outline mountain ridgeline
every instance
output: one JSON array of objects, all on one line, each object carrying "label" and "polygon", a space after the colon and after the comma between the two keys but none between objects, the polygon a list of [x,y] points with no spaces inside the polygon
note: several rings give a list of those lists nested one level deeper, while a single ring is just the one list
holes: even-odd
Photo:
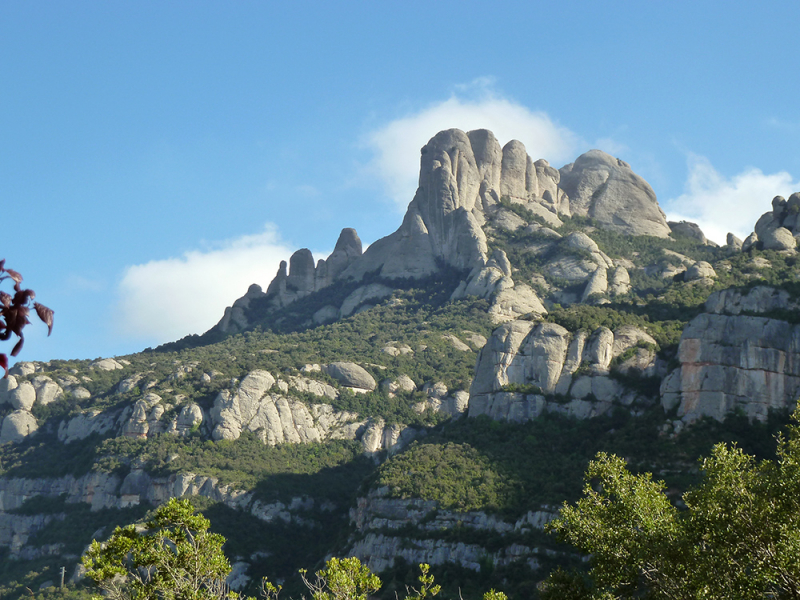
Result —
[{"label": "mountain ridgeline", "polygon": [[584,558],[543,532],[561,504],[579,497],[585,465],[600,450],[622,455],[634,471],[654,471],[675,499],[698,478],[697,459],[717,441],[735,441],[756,456],[770,456],[773,434],[786,424],[800,392],[800,272],[795,236],[800,234],[800,194],[775,199],[744,242],[730,233],[723,247],[708,241],[695,223],[667,221],[649,184],[621,160],[593,149],[560,169],[531,158],[518,140],[501,147],[492,132],[448,130],[436,134],[421,150],[419,187],[398,230],[363,250],[356,230],[344,228],[330,257],[316,261],[308,249],[297,250],[265,289],[254,283],[210,331],[135,354],[104,359],[17,363],[0,388],[0,597],[46,594],[66,566],[69,592],[79,598],[87,584],[77,564],[91,539],[107,539],[115,525],[135,522],[169,498],[189,496],[228,540],[225,549],[234,566],[230,586],[253,594],[262,576],[281,582],[290,594],[300,591],[299,568],[317,569],[328,555],[356,556],[384,578],[384,598],[414,582],[418,562],[429,563],[446,593],[472,599],[493,586],[514,598],[536,598],[538,585],[554,567],[582,565]]}]

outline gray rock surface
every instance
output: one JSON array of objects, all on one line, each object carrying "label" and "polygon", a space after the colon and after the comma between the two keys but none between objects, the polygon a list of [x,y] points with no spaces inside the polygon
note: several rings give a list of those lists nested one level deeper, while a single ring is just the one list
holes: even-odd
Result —
[{"label": "gray rock surface", "polygon": [[10,391],[8,395],[9,402],[13,408],[19,410],[30,411],[36,400],[36,391],[32,383],[23,380],[18,386]]},{"label": "gray rock surface", "polygon": [[[539,510],[530,511],[516,520],[504,520],[498,516],[479,511],[459,512],[441,509],[436,502],[417,499],[387,498],[387,488],[380,488],[358,499],[355,507],[350,512],[350,518],[359,533],[359,540],[347,553],[358,557],[376,571],[391,568],[398,556],[411,563],[445,564],[454,563],[464,568],[480,571],[480,564],[491,560],[492,564],[505,566],[520,563],[538,569],[537,549],[510,542],[498,550],[489,550],[477,544],[469,544],[426,538],[432,534],[461,529],[492,533],[499,536],[524,534],[543,529],[546,524],[558,515],[553,507],[543,507]],[[392,536],[390,532],[410,528],[418,534]]]},{"label": "gray rock surface", "polygon": [[674,221],[669,221],[668,225],[672,233],[678,236],[686,237],[702,244],[707,244],[708,241],[700,228],[696,223],[685,221],[676,222]]},{"label": "gray rock surface", "polygon": [[0,428],[0,444],[17,442],[21,441],[28,436],[34,434],[38,428],[37,422],[31,413],[26,410],[17,409],[5,417]]},{"label": "gray rock surface", "polygon": [[373,301],[385,298],[391,295],[395,291],[391,288],[383,284],[373,283],[358,288],[348,295],[346,299],[344,300],[340,309],[340,316],[345,317],[352,315],[359,305],[369,301]]},{"label": "gray rock surface", "polygon": [[711,280],[716,278],[718,276],[710,263],[703,261],[698,261],[686,270],[684,276],[685,281],[695,281],[707,279]]},{"label": "gray rock surface", "polygon": [[10,402],[10,392],[18,386],[18,384],[15,376],[11,375],[7,375],[9,376],[0,379],[0,406]]},{"label": "gray rock surface", "polygon": [[77,415],[67,420],[62,421],[59,425],[58,432],[58,439],[65,444],[84,439],[93,433],[97,433],[103,435],[110,431],[115,427],[119,414],[116,412],[93,409]]},{"label": "gray rock surface", "polygon": [[[602,326],[589,335],[583,331],[572,333],[559,325],[551,323],[534,324],[526,321],[512,321],[497,328],[479,354],[474,378],[470,389],[469,416],[487,415],[495,419],[523,421],[535,418],[546,412],[558,412],[581,418],[587,418],[605,413],[615,405],[652,404],[656,399],[643,397],[635,390],[629,390],[608,375],[614,360],[631,348],[638,348],[627,360],[612,368],[642,376],[655,375],[658,369],[655,351],[655,340],[645,332],[633,326],[621,326],[615,333]],[[531,386],[532,392],[505,391],[506,386]]]},{"label": "gray rock surface", "polygon": [[671,231],[663,213],[658,205],[655,194],[648,183],[633,172],[628,164],[599,150],[592,150],[580,156],[575,162],[560,169],[560,186],[569,198],[570,211],[573,215],[588,216],[597,220],[605,227],[632,235],[649,235],[666,238]]},{"label": "gray rock surface", "polygon": [[362,389],[371,391],[375,389],[377,385],[373,377],[361,366],[350,362],[333,362],[323,367],[323,370],[329,375],[335,379],[342,385],[346,387]]},{"label": "gray rock surface", "polygon": [[91,363],[90,367],[106,371],[119,370],[123,369],[124,367],[121,363],[111,358],[106,358],[97,360]]},{"label": "gray rock surface", "polygon": [[64,393],[63,389],[54,381],[50,378],[43,375],[38,375],[31,380],[36,392],[36,403],[42,406],[45,406],[61,398]]},{"label": "gray rock surface", "polygon": [[607,270],[599,266],[590,277],[583,292],[581,302],[587,302],[590,298],[604,294],[608,289],[608,283]]},{"label": "gray rock surface", "polygon": [[678,355],[681,366],[666,377],[661,385],[661,401],[666,410],[677,408],[678,417],[688,423],[706,415],[721,421],[730,411],[741,410],[751,419],[765,420],[770,409],[792,408],[800,391],[800,327],[780,320],[742,314],[795,309],[797,304],[785,292],[762,286],[745,293],[735,290],[726,290],[712,294],[706,304],[706,312],[691,321],[682,334]]},{"label": "gray rock surface", "polygon": [[627,294],[631,288],[629,271],[623,266],[618,266],[612,270],[609,285],[609,291],[613,297],[615,296]]},{"label": "gray rock surface", "polygon": [[797,245],[796,240],[790,230],[784,227],[778,227],[765,232],[765,233],[762,239],[764,245],[764,249],[769,250],[794,250]]},{"label": "gray rock surface", "polygon": [[734,250],[742,250],[743,241],[733,234],[729,232],[726,238],[726,245],[730,248]]}]

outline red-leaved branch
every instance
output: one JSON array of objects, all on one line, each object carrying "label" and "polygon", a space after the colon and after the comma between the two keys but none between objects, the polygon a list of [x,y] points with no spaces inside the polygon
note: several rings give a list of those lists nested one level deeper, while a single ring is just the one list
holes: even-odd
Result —
[{"label": "red-leaved branch", "polygon": [[[21,284],[23,278],[17,271],[5,267],[5,259],[1,259],[0,264],[0,283],[8,279],[14,282],[13,295],[0,290],[0,341],[5,341],[11,339],[12,335],[19,338],[10,353],[12,357],[17,356],[24,343],[23,328],[30,323],[28,318],[32,307],[40,319],[48,326],[48,337],[52,331],[53,323],[53,310],[34,301],[35,297],[35,291],[28,289],[22,289]],[[8,358],[5,353],[0,353],[0,365],[5,371],[5,378],[8,374]]]}]

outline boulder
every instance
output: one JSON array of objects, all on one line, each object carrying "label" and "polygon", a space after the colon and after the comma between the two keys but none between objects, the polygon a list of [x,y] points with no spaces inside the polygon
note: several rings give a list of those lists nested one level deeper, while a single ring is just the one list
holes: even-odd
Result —
[{"label": "boulder", "polygon": [[90,368],[94,368],[105,371],[120,370],[125,367],[119,362],[111,358],[106,358],[104,359],[99,359],[95,361],[90,364]]},{"label": "boulder", "polygon": [[324,371],[339,382],[343,386],[347,387],[367,390],[371,391],[375,389],[377,385],[373,377],[367,371],[357,364],[349,362],[333,362],[323,367]]},{"label": "boulder", "polygon": [[617,266],[615,269],[611,270],[611,274],[609,290],[612,296],[625,295],[630,291],[631,287],[629,273],[625,267],[621,266]]},{"label": "boulder", "polygon": [[404,373],[393,380],[388,379],[381,382],[381,387],[391,398],[399,392],[411,392],[416,391],[417,387],[413,380]]},{"label": "boulder", "polygon": [[59,424],[58,433],[58,439],[65,444],[84,439],[93,433],[97,433],[103,435],[110,431],[114,426],[116,422],[117,413],[109,411],[105,412],[95,409],[78,414],[67,421],[63,421]]},{"label": "boulder", "polygon": [[759,240],[758,236],[754,231],[746,238],[742,244],[741,251],[746,252],[756,245]]},{"label": "boulder", "polygon": [[711,264],[704,261],[698,261],[685,271],[684,280],[688,282],[693,281],[709,279],[715,279],[717,276]]},{"label": "boulder", "polygon": [[734,250],[742,250],[743,241],[733,234],[734,233],[728,232],[726,239],[726,246]]},{"label": "boulder", "polygon": [[445,334],[441,337],[447,341],[456,349],[460,351],[471,351],[471,348],[456,336],[452,334]]},{"label": "boulder", "polygon": [[547,311],[539,298],[532,288],[524,284],[518,284],[511,288],[507,287],[502,289],[497,294],[489,311],[490,320],[495,324],[515,319],[521,316],[530,314],[538,318],[546,315]]},{"label": "boulder", "polygon": [[315,312],[312,318],[315,325],[319,325],[331,323],[337,320],[339,316],[339,310],[337,307],[330,305],[326,305]]},{"label": "boulder", "polygon": [[3,421],[0,431],[0,444],[19,442],[28,436],[34,434],[38,428],[37,422],[31,413],[26,410],[18,409],[7,415]]},{"label": "boulder", "polygon": [[17,363],[9,369],[9,374],[22,377],[26,377],[37,372],[43,370],[40,364],[33,362],[22,361]]},{"label": "boulder", "polygon": [[203,413],[201,408],[195,403],[192,403],[182,408],[177,418],[176,425],[176,431],[179,435],[186,436],[192,431],[192,429],[201,424],[203,420]]},{"label": "boulder", "polygon": [[782,227],[768,230],[761,239],[764,245],[764,249],[769,250],[776,250],[780,251],[787,250],[793,250],[797,247],[797,242],[790,230]]},{"label": "boulder", "polygon": [[504,208],[497,211],[492,217],[492,224],[502,229],[510,231],[515,231],[528,224],[519,216],[515,213]]},{"label": "boulder", "polygon": [[12,375],[8,375],[7,377],[0,379],[0,406],[10,402],[10,392],[18,386],[16,378]]},{"label": "boulder", "polygon": [[10,391],[8,396],[9,402],[13,408],[19,410],[30,411],[36,400],[36,391],[33,385],[27,381],[23,381],[15,388]]},{"label": "boulder", "polygon": [[677,236],[685,237],[702,244],[707,244],[708,241],[700,228],[696,223],[685,221],[676,222],[674,221],[669,221],[668,225],[672,233]]},{"label": "boulder", "polygon": [[36,391],[36,403],[40,405],[45,406],[63,397],[64,392],[59,385],[47,376],[40,375],[33,378],[32,383]]},{"label": "boulder", "polygon": [[501,196],[524,198],[528,198],[528,192],[526,184],[528,165],[529,159],[524,144],[516,140],[512,140],[503,147],[502,156],[502,166],[500,184],[500,192]]}]

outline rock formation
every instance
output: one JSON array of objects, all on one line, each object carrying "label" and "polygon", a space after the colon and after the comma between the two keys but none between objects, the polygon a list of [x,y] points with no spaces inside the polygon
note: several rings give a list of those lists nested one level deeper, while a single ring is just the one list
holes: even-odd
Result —
[{"label": "rock formation", "polygon": [[[359,281],[368,272],[386,279],[426,277],[445,267],[472,273],[453,298],[475,295],[486,296],[502,293],[495,310],[496,323],[531,313],[545,313],[537,295],[526,285],[514,285],[509,271],[498,278],[483,269],[497,265],[496,255],[489,258],[485,226],[516,230],[527,223],[503,206],[500,200],[520,205],[550,227],[562,226],[559,216],[577,215],[594,217],[600,226],[631,235],[669,236],[671,230],[650,186],[624,162],[594,149],[558,171],[542,159],[533,161],[522,143],[514,139],[502,147],[489,130],[463,131],[452,129],[439,132],[421,149],[419,184],[398,231],[375,242],[362,255],[360,240],[353,229],[343,229],[332,255],[316,264],[307,248],[296,251],[287,264],[284,260],[265,293],[256,285],[227,309],[217,328],[223,332],[239,332],[249,327],[248,312],[255,299],[276,310],[342,279]],[[584,263],[566,258],[551,267],[553,277],[572,274],[587,282],[587,289],[577,301],[605,293],[608,288],[607,273],[595,273],[597,263],[606,270],[613,266],[611,260],[596,253],[598,260]],[[326,305],[313,314],[313,324],[329,323],[354,313],[350,306]],[[619,294],[626,284],[617,282],[611,292]],[[690,223],[675,225],[697,235]],[[500,289],[493,285],[504,276]]]},{"label": "rock formation", "polygon": [[765,420],[770,409],[785,409],[794,407],[800,390],[800,327],[780,320],[753,315],[777,310],[796,311],[800,306],[784,291],[762,286],[745,293],[731,289],[713,293],[706,302],[706,312],[693,319],[683,331],[678,353],[681,366],[666,377],[661,384],[661,401],[666,411],[677,409],[677,416],[684,422],[691,422],[705,415],[722,421],[729,412],[740,410],[751,419]]},{"label": "rock formation", "polygon": [[612,361],[619,359],[613,368],[622,372],[634,372],[642,377],[656,376],[663,367],[657,362],[655,340],[645,332],[632,326],[622,326],[613,332],[603,326],[593,332],[579,331],[573,333],[554,323],[535,323],[528,321],[512,321],[497,328],[478,356],[475,375],[470,389],[469,416],[488,415],[496,420],[523,421],[532,419],[548,411],[561,412],[582,418],[604,414],[614,405],[641,406],[653,404],[654,400],[629,389],[612,376]]},{"label": "rock formation", "polygon": [[592,150],[580,156],[575,162],[560,169],[561,177],[560,186],[569,198],[571,214],[592,217],[605,227],[632,235],[646,235],[665,237],[669,235],[670,229],[663,212],[658,205],[655,194],[648,183],[633,172],[628,164],[599,150]]}]

